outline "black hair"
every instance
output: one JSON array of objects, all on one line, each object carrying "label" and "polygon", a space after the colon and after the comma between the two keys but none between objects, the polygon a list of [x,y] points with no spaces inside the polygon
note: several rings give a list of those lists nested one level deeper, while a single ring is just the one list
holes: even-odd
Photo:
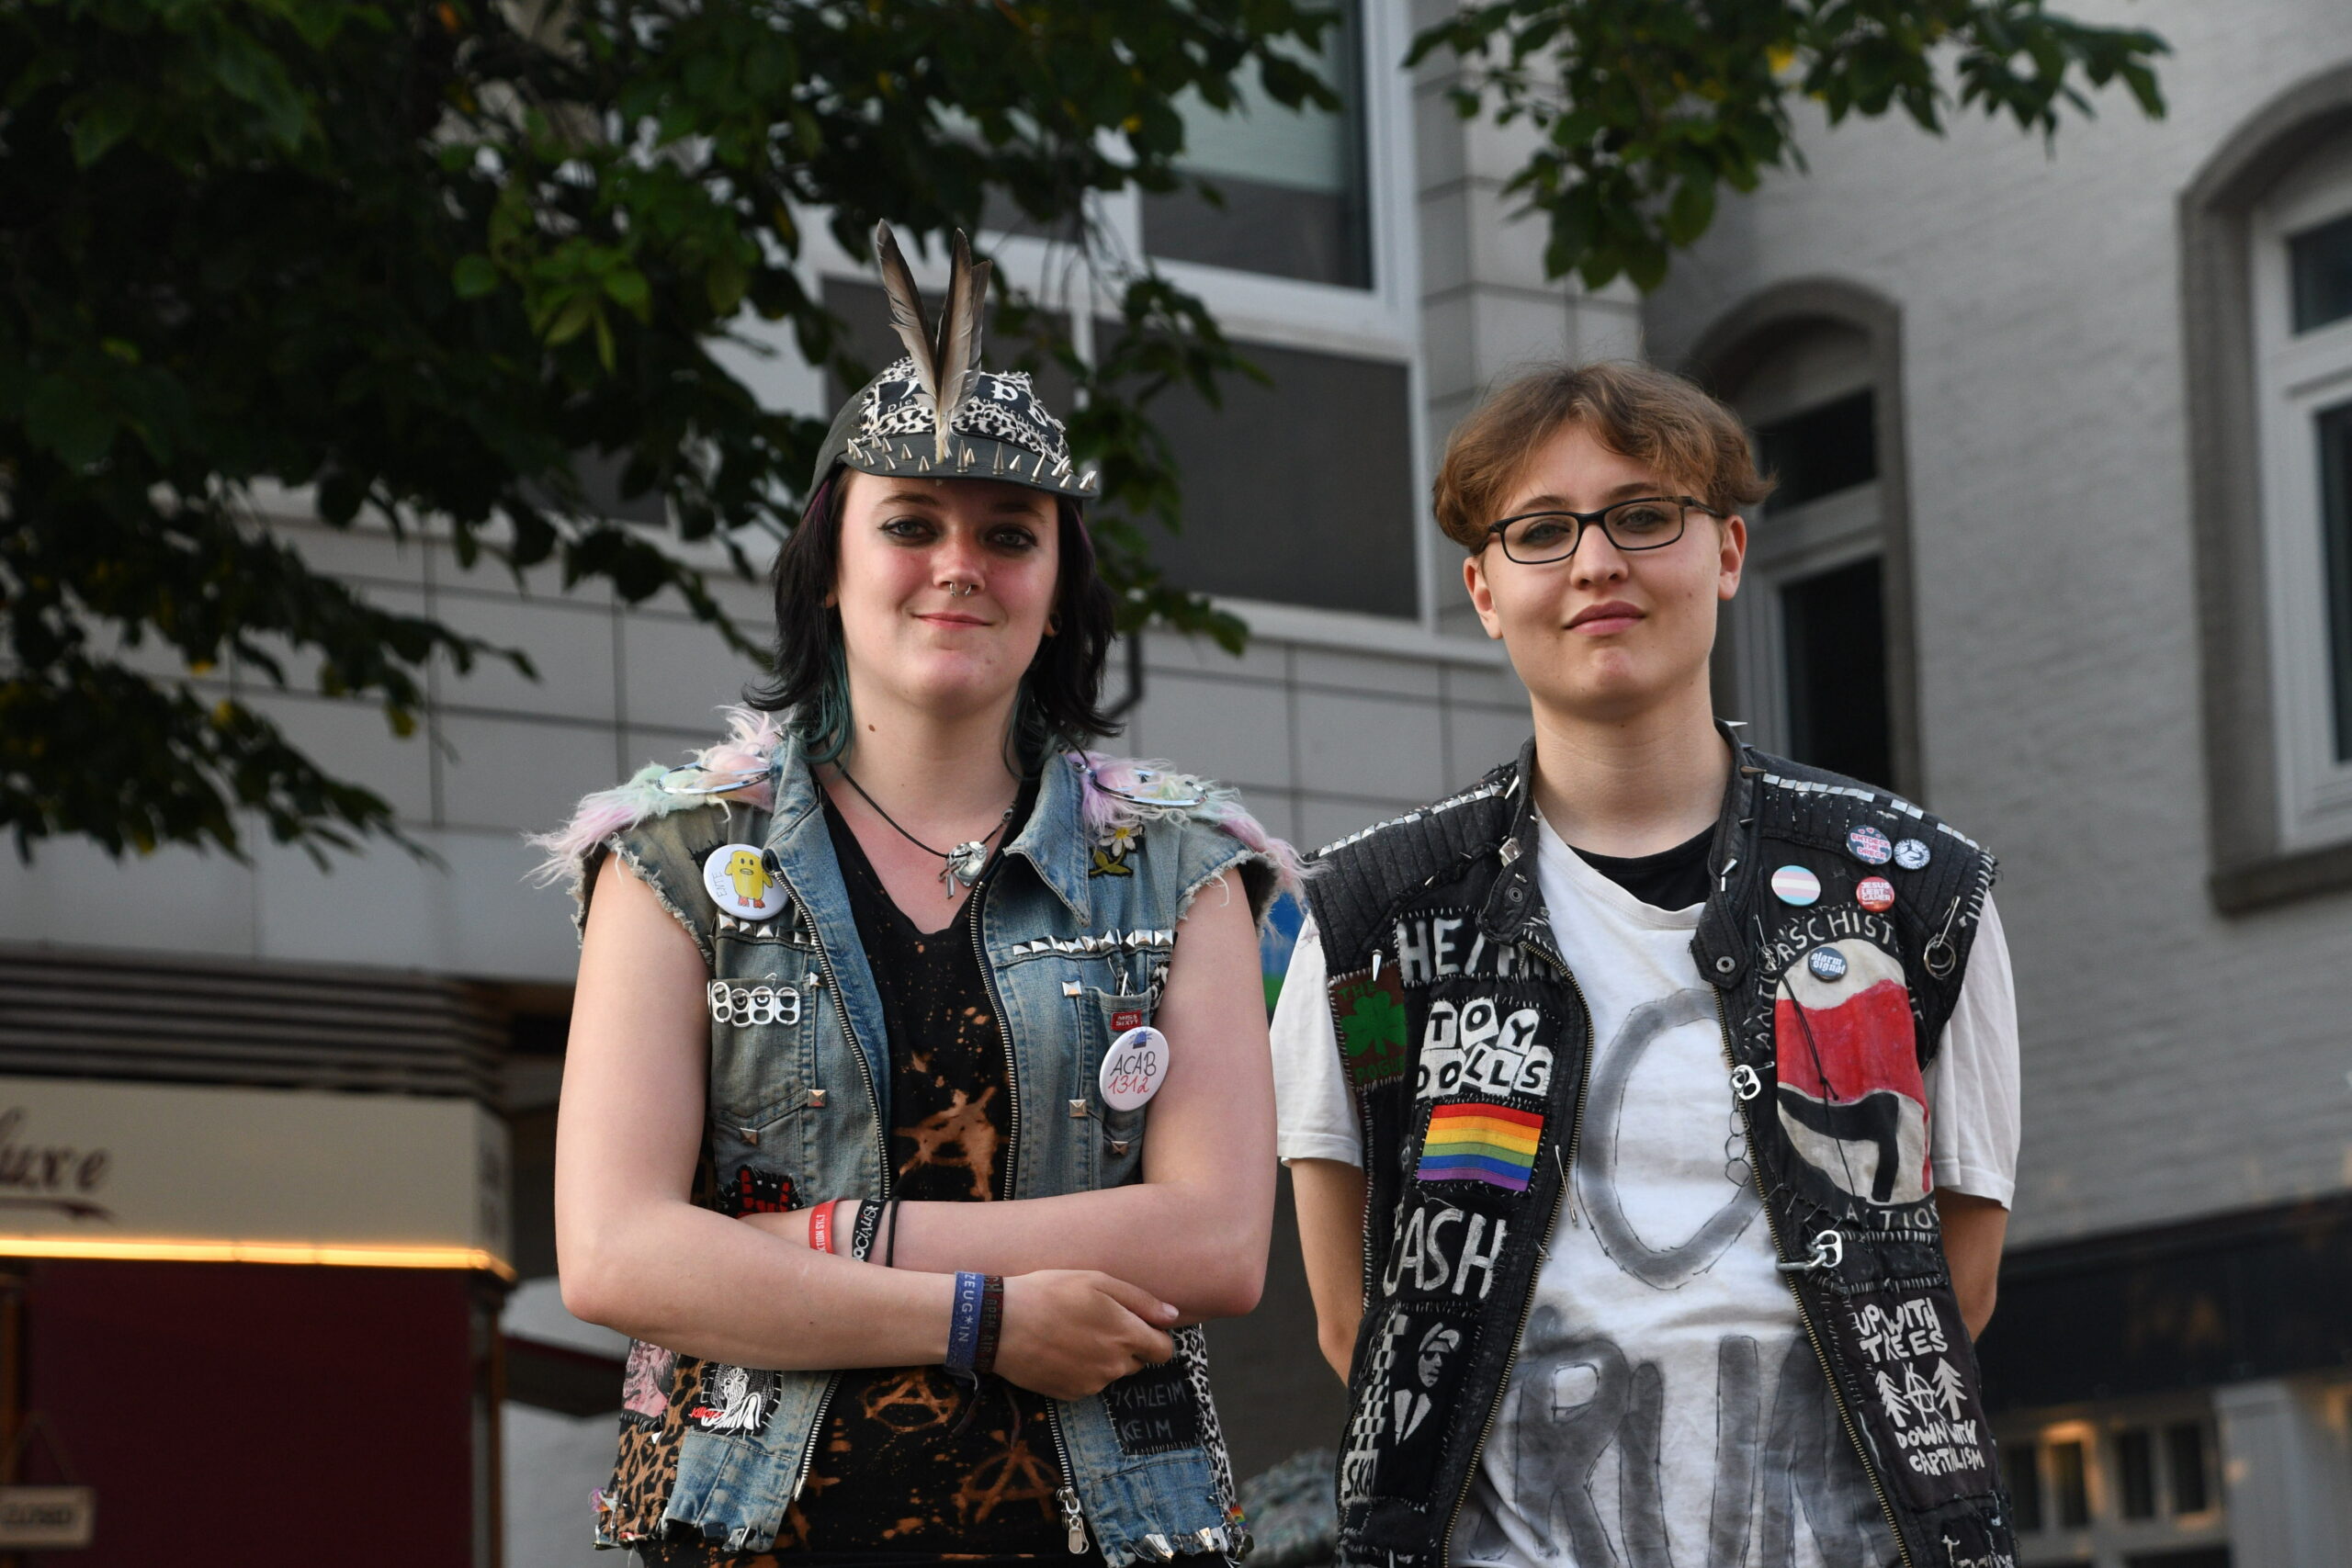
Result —
[{"label": "black hair", "polygon": [[[799,524],[779,551],[772,577],[777,624],[771,680],[745,694],[750,705],[767,712],[789,712],[810,761],[834,761],[852,738],[846,668],[839,610],[825,604],[838,574],[846,472],[839,464],[813,491]],[[1115,599],[1101,576],[1079,502],[1057,495],[1058,569],[1053,608],[1056,633],[1044,637],[1021,682],[1012,739],[1023,771],[1035,771],[1048,751],[1073,748],[1116,733],[1120,726],[1099,705],[1102,676],[1114,626]]]}]

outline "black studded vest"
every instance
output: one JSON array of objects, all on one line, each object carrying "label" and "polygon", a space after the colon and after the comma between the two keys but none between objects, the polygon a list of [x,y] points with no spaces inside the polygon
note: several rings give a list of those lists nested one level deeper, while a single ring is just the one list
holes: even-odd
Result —
[{"label": "black studded vest", "polygon": [[[1996,863],[1977,844],[1907,802],[1838,776],[1763,755],[1733,740],[1737,758],[1710,849],[1711,894],[1691,947],[1700,973],[1715,989],[1725,1050],[1724,1097],[1739,1111],[1781,1270],[1908,1568],[2014,1568],[2014,1545],[1973,1353],[1950,1282],[1928,1168],[1924,1075],[1954,1007]],[[1554,943],[1534,873],[1533,743],[1471,790],[1327,847],[1306,886],[1329,965],[1331,1009],[1363,1130],[1367,1183],[1363,1320],[1350,1375],[1351,1416],[1340,1462],[1340,1568],[1448,1568],[1453,1527],[1498,1411],[1564,1190],[1589,1066],[1591,1032],[1582,997]]]}]

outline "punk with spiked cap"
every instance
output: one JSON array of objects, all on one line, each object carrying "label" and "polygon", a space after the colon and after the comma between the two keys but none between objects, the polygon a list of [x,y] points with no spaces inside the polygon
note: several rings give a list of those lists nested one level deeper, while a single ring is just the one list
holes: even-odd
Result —
[{"label": "punk with spiked cap", "polygon": [[983,326],[991,264],[973,261],[964,234],[955,236],[949,280],[935,334],[904,255],[887,223],[876,223],[875,244],[894,332],[906,352],[866,384],[837,412],[812,473],[812,491],[840,465],[877,476],[1007,480],[1083,502],[1100,493],[1099,473],[1072,464],[1064,425],[1045,405],[1026,372],[993,372],[982,368]]}]

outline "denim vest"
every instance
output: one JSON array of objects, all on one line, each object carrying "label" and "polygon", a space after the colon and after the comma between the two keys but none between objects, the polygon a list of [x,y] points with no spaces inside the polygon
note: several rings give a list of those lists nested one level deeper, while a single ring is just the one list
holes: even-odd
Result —
[{"label": "denim vest", "polygon": [[[1928,1176],[1924,1074],[1954,1007],[1995,863],[1979,846],[1905,801],[1735,745],[1737,758],[1709,851],[1713,889],[1691,946],[1699,973],[1714,989],[1724,1049],[1724,1099],[1692,1114],[1738,1117],[1784,1279],[1907,1568],[2014,1568],[2015,1551],[1971,1344],[1953,1295]],[[1306,888],[1329,961],[1333,1013],[1365,1138],[1364,1311],[1351,1375],[1351,1416],[1339,1467],[1340,1568],[1446,1568],[1455,1521],[1501,1406],[1573,1156],[1591,1058],[1590,1017],[1553,939],[1533,865],[1532,743],[1475,789],[1323,850]],[[1406,1404],[1439,1418],[1404,1420]]]},{"label": "denim vest", "polygon": [[[730,1191],[764,1192],[772,1208],[837,1197],[889,1197],[889,1048],[876,982],[861,947],[814,781],[789,737],[775,749],[764,781],[734,797],[662,796],[650,769],[637,781],[636,805],[650,813],[581,856],[584,886],[602,851],[616,853],[693,936],[712,975],[707,1117],[696,1201],[716,1208]],[[1111,1110],[1098,1089],[1099,1066],[1114,1036],[1156,1011],[1181,916],[1208,880],[1234,869],[1260,918],[1277,889],[1283,854],[1221,790],[1173,774],[1068,752],[1046,761],[1034,811],[983,887],[977,931],[984,977],[996,1001],[1012,1087],[1006,1200],[1103,1190],[1138,1179],[1150,1108]],[[679,1438],[674,1484],[633,1469],[628,1430],[613,1486],[598,1496],[600,1545],[688,1531],[734,1552],[766,1550],[809,1472],[838,1374],[721,1366],[634,1346],[624,1419]],[[1112,1568],[1194,1551],[1240,1552],[1247,1541],[1207,1379],[1201,1330],[1177,1329],[1177,1359],[1050,1408],[1071,1551],[1083,1552],[1089,1530]],[[750,921],[721,912],[705,887],[704,863],[723,844],[756,845],[787,900],[772,918]]]}]

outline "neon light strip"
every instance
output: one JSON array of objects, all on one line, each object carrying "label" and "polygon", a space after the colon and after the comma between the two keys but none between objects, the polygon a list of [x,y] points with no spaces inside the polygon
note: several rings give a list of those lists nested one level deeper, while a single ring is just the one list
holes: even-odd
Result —
[{"label": "neon light strip", "polygon": [[512,1283],[518,1277],[512,1265],[485,1249],[452,1247],[415,1247],[251,1242],[91,1240],[0,1236],[0,1256],[93,1259],[264,1263],[301,1265],[483,1270]]}]

